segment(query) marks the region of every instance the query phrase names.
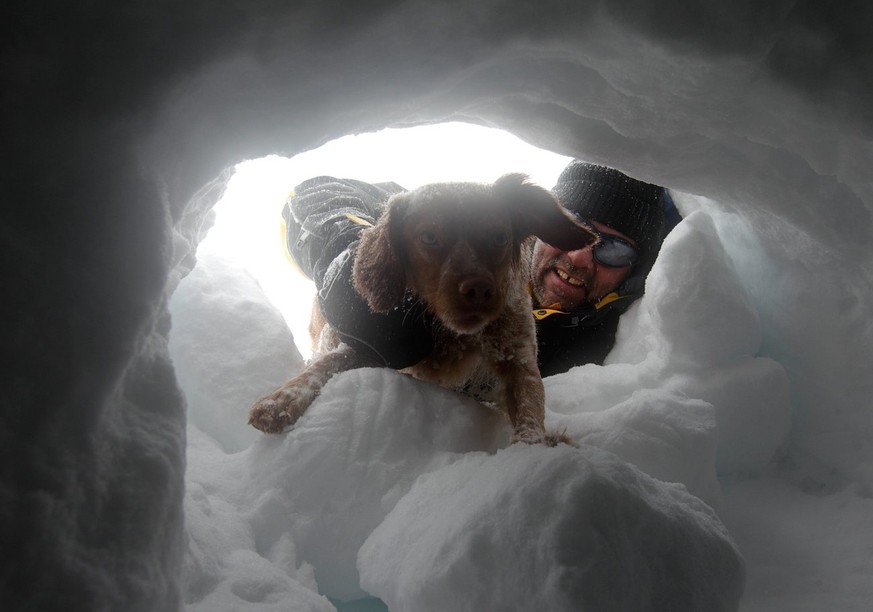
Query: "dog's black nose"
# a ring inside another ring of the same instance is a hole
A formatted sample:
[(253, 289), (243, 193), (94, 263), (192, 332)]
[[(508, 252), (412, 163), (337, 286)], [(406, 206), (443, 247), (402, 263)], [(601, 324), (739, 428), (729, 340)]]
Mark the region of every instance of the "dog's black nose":
[(494, 298), (495, 293), (493, 282), (486, 278), (482, 277), (474, 277), (463, 280), (459, 285), (459, 292), (467, 303), (473, 306), (487, 306)]

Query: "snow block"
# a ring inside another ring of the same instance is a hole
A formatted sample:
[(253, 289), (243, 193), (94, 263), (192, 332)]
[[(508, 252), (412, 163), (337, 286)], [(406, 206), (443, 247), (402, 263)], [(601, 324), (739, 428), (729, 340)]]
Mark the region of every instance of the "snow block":
[(719, 239), (712, 218), (701, 212), (695, 212), (688, 216), (665, 240), (665, 246), (646, 282), (646, 298), (641, 304), (641, 308), (649, 309), (650, 325), (661, 337), (659, 349), (677, 366), (689, 368), (712, 367), (730, 363), (757, 354), (761, 344), (762, 330), (755, 308)]
[(470, 454), (494, 453), (509, 442), (511, 431), (506, 416), (465, 396), (387, 369), (367, 368), (341, 374), (330, 380), (314, 404), (286, 436), (265, 436), (245, 453), (249, 471), (242, 499), (247, 499), (258, 552), (270, 557), (272, 544), (287, 530), (292, 536), (302, 560), (313, 565), (320, 593), (342, 600), (352, 600), (368, 595), (360, 587), (356, 564), (357, 552), (365, 540), (421, 475), (441, 468)]
[[(662, 389), (638, 389), (626, 400), (607, 409), (595, 412), (578, 411), (570, 414), (560, 414), (546, 410), (546, 424), (549, 429), (563, 430), (578, 443), (593, 446), (613, 453), (658, 480), (682, 484), (693, 494), (712, 506), (717, 507), (720, 499), (720, 488), (716, 476), (717, 433), (715, 410), (708, 402), (691, 398), (684, 394)], [(576, 410), (584, 409), (588, 402), (582, 401)]]
[(363, 588), (384, 600), (392, 612), (511, 610), (592, 611), (737, 610), (743, 589), (745, 568), (740, 552), (711, 508), (681, 487), (656, 481), (609, 453), (590, 447), (575, 448), (514, 445), (493, 455), (473, 455), (421, 477), (362, 545), (357, 560)]
[(792, 411), (788, 377), (783, 367), (772, 359), (751, 357), (736, 363), (687, 374), (677, 373), (667, 379), (665, 387), (712, 404), (715, 408), (718, 436), (716, 470), (719, 475), (760, 473), (777, 454), (789, 435)]
[(201, 255), (196, 266), (179, 284), (169, 303), (173, 324), (169, 347), (179, 384), (186, 396), (188, 421), (202, 431), (212, 436), (225, 452), (233, 453), (243, 450), (260, 437), (260, 433), (245, 425), (251, 404), (289, 379), (303, 367), (303, 360), (280, 313), (270, 304), (257, 283), (244, 269), (216, 255)]

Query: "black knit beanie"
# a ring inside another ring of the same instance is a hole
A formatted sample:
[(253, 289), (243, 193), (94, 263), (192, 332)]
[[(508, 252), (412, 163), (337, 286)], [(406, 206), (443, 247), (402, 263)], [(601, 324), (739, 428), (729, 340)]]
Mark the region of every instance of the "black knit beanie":
[(567, 209), (582, 219), (597, 221), (614, 229), (632, 239), (640, 249), (643, 259), (654, 259), (663, 240), (665, 217), (662, 187), (636, 180), (615, 169), (574, 160), (562, 171), (552, 192)]

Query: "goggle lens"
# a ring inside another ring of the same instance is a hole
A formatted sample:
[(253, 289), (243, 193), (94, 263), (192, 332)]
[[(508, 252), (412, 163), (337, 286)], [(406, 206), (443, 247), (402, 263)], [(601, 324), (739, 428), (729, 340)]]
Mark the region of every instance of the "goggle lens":
[(599, 263), (611, 267), (626, 267), (634, 265), (639, 259), (639, 252), (633, 245), (623, 239), (606, 234), (598, 233), (601, 241), (593, 248), (593, 256)]
[(586, 225), (590, 231), (598, 236), (599, 240), (598, 244), (593, 248), (593, 257), (599, 263), (611, 267), (628, 267), (636, 264), (639, 260), (639, 251), (635, 246), (626, 240), (610, 234), (605, 234), (597, 230), (590, 219), (579, 219)]

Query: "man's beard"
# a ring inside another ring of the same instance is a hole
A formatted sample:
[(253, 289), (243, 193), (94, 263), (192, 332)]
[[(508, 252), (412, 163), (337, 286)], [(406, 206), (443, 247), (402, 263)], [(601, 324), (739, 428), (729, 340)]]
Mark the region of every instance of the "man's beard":
[[(575, 266), (567, 259), (559, 255), (549, 260), (545, 266), (541, 268), (541, 273), (532, 281), (532, 293), (539, 307), (552, 307), (556, 306), (563, 309), (573, 309), (593, 303), (591, 297), (591, 274)], [(551, 287), (547, 288), (547, 276), (555, 274), (561, 282), (584, 292), (584, 296), (577, 298), (568, 295), (565, 289), (555, 282), (551, 282)], [(571, 278), (582, 283), (576, 286), (569, 278)]]

